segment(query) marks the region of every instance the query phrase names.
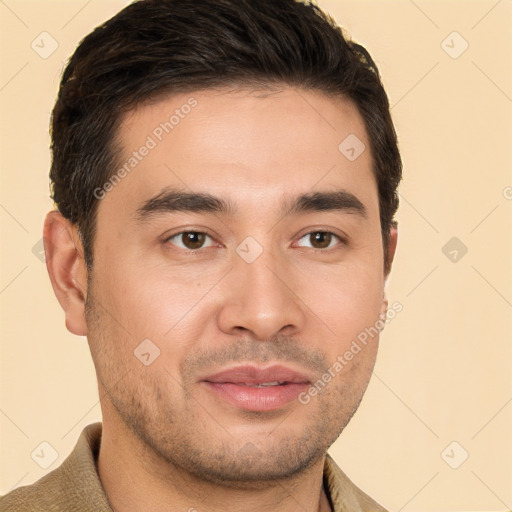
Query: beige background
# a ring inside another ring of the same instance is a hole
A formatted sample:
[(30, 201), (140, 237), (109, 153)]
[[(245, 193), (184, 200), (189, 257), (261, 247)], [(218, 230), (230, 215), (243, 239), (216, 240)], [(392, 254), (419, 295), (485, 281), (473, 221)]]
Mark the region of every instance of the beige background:
[[(401, 301), (403, 310), (385, 329), (374, 376), (359, 411), (330, 452), (352, 479), (391, 511), (512, 511), (512, 278), (512, 182), (511, 1), (382, 1), (324, 0), (320, 2), (352, 36), (368, 48), (379, 65), (391, 100), (405, 167), (405, 180), (401, 186), (400, 239), (394, 271), (387, 287), (390, 301)], [(0, 493), (34, 481), (58, 465), (70, 451), (83, 427), (100, 418), (95, 378), (85, 339), (69, 334), (38, 251), (44, 213), (52, 207), (48, 195), (49, 144), (48, 122), (63, 65), (83, 35), (126, 5), (127, 1), (29, 1), (1, 0), (0, 4), (2, 51), (0, 83), (1, 121), (1, 167), (0, 220), (2, 232), (0, 291), (2, 314), (0, 431), (1, 451)], [(46, 32), (59, 44), (55, 52), (44, 59), (31, 47), (32, 41), (50, 51), (52, 42)], [(37, 464), (51, 461), (51, 449), (40, 442), (48, 442), (59, 456), (46, 471)], [(448, 466), (460, 463), (466, 450), (470, 457), (457, 469)], [(452, 237), (457, 237), (456, 245), (441, 250)], [(30, 455), (44, 451), (46, 459)], [(461, 243), (468, 249), (462, 256)]]

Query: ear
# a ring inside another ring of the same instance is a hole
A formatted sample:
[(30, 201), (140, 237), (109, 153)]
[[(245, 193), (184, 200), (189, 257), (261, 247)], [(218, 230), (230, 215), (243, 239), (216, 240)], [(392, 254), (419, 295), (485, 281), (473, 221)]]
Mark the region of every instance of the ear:
[(389, 232), (389, 235), (387, 247), (387, 266), (384, 278), (386, 279), (389, 277), (396, 250), (398, 240), (398, 236), (397, 223), (393, 222)]
[(45, 218), (43, 236), (46, 265), (54, 292), (65, 314), (66, 327), (71, 333), (81, 336), (87, 335), (87, 327), (85, 317), (85, 301), (87, 293), (87, 271), (83, 254), (83, 249), (77, 228), (66, 219), (57, 211), (50, 211)]
[[(386, 248), (387, 252), (387, 263), (385, 271), (384, 280), (385, 283), (389, 276), (394, 258), (396, 250), (398, 238), (398, 234), (397, 225), (395, 221), (390, 228), (388, 243)], [(387, 313), (388, 305), (388, 301), (384, 288), (383, 293), (383, 300), (381, 308), (381, 319), (385, 320)]]

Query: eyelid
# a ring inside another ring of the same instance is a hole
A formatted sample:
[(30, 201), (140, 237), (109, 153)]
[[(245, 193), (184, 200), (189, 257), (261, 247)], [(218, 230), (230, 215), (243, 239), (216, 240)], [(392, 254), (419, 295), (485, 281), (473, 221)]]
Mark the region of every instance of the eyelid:
[(327, 233), (333, 235), (339, 239), (343, 244), (348, 245), (350, 238), (347, 234), (342, 231), (338, 229), (334, 229), (333, 227), (324, 227), (320, 226), (318, 227), (308, 228), (307, 231), (303, 232), (296, 237), (296, 240), (301, 240), (304, 236), (316, 233)]
[[(165, 234), (161, 242), (165, 243), (169, 243), (178, 249), (182, 251), (191, 252), (198, 252), (202, 250), (207, 249), (214, 246), (215, 244), (220, 245), (216, 238), (217, 237), (204, 228), (187, 228), (170, 234)], [(198, 249), (189, 249), (176, 245), (170, 241), (175, 237), (187, 233), (204, 234), (212, 240), (213, 244), (206, 247), (202, 247)]]
[[(297, 241), (301, 240), (305, 237), (315, 233), (321, 233), (333, 235), (335, 237), (339, 240), (339, 243), (327, 248), (320, 249), (313, 247), (308, 247), (316, 252), (327, 252), (338, 249), (341, 246), (346, 246), (348, 243), (348, 237), (334, 232), (331, 230), (323, 228), (317, 229), (310, 230), (297, 237)], [(298, 247), (303, 248), (309, 248), (304, 246), (299, 246)]]
[[(296, 237), (296, 241), (298, 241), (305, 237), (314, 233), (325, 233), (333, 235), (338, 239), (340, 243), (334, 246), (323, 249), (312, 248), (313, 250), (321, 252), (327, 252), (336, 249), (338, 245), (348, 245), (349, 237), (345, 234), (336, 233), (330, 228), (309, 228), (309, 230)], [(217, 241), (216, 236), (211, 233), (205, 228), (195, 228), (190, 228), (184, 229), (163, 237), (163, 242), (165, 243), (169, 242), (173, 238), (186, 233), (192, 233), (203, 234), (210, 238), (215, 243), (218, 245), (223, 245)], [(214, 246), (202, 247), (198, 249), (187, 249), (176, 245), (171, 242), (171, 244), (183, 251), (192, 252), (198, 252)], [(303, 247), (302, 245), (297, 247)]]

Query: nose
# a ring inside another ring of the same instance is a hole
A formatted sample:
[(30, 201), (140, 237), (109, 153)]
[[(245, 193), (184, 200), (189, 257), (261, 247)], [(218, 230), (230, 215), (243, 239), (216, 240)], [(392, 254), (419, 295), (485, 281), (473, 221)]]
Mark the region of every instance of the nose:
[(272, 339), (275, 335), (290, 336), (303, 330), (306, 319), (305, 306), (297, 292), (289, 264), (276, 258), (270, 252), (265, 251), (254, 261), (250, 264), (235, 254), (234, 268), (229, 274), (229, 280), (224, 283), (226, 291), (218, 318), (218, 325), (223, 332), (237, 336), (245, 336), (249, 334), (255, 339), (263, 341)]

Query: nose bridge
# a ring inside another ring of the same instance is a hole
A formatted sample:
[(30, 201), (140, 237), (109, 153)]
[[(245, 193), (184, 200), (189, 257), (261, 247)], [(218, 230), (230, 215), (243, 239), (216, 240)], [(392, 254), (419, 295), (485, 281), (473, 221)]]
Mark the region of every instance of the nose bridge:
[[(241, 291), (248, 294), (249, 296), (261, 293), (273, 300), (283, 300), (282, 294), (286, 291), (282, 281), (286, 280), (286, 276), (282, 274), (280, 270), (283, 266), (276, 254), (269, 246), (264, 249), (262, 248), (261, 252), (258, 256), (254, 248), (250, 248), (251, 258), (246, 260), (245, 255), (240, 255), (240, 250), (237, 251), (239, 256), (238, 261), (236, 261), (234, 270), (239, 277), (240, 281), (246, 284)], [(281, 279), (276, 278), (281, 273)], [(270, 304), (271, 300), (266, 301)]]
[(230, 274), (229, 288), (220, 315), (221, 329), (227, 332), (246, 330), (252, 331), (254, 336), (263, 340), (270, 338), (286, 327), (289, 332), (302, 329), (304, 318), (300, 303), (293, 291), (293, 285), (291, 281), (290, 269), (285, 260), (269, 246), (265, 247), (249, 237), (237, 247), (233, 263), (233, 270)]

